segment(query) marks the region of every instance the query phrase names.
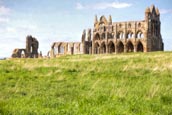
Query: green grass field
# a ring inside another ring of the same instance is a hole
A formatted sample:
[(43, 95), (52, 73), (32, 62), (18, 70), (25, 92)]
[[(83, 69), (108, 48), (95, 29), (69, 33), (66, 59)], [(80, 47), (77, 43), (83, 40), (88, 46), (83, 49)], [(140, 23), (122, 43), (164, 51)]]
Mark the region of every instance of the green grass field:
[(64, 56), (54, 59), (13, 59), (0, 61), (0, 114), (17, 115), (69, 115), (172, 115), (172, 52), (154, 52), (152, 53), (135, 53), (99, 55), (84, 55)]

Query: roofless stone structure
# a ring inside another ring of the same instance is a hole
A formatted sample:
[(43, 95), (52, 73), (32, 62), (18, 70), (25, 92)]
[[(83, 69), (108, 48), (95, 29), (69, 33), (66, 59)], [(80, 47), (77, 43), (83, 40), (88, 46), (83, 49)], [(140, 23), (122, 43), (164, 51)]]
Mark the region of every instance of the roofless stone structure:
[(54, 42), (49, 53), (50, 57), (55, 57), (59, 55), (66, 54), (96, 54), (111, 53), (132, 52), (144, 52), (159, 51), (163, 51), (164, 46), (161, 35), (161, 30), (160, 13), (158, 9), (153, 5), (150, 7), (146, 8), (145, 13), (145, 18), (144, 20), (136, 21), (114, 22), (112, 22), (112, 17), (110, 16), (109, 15), (108, 20), (105, 16), (101, 16), (99, 20), (98, 20), (97, 16), (95, 16), (93, 29), (88, 29), (87, 33), (86, 34), (86, 30), (84, 30), (81, 38), (81, 42), (77, 43), (73, 42)]

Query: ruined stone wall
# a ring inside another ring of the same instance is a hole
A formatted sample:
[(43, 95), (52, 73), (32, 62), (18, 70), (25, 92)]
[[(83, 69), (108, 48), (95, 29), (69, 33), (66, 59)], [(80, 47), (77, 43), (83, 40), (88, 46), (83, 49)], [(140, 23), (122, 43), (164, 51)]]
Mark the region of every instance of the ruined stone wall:
[(26, 39), (26, 47), (27, 57), (32, 58), (38, 58), (38, 53), (39, 43), (36, 38), (35, 38), (31, 36), (27, 36)]
[(29, 35), (29, 36), (26, 37), (26, 48), (24, 49), (25, 48), (21, 49), (17, 48), (13, 50), (12, 56), (10, 57), (15, 58), (36, 58), (41, 57), (42, 53), (40, 56), (38, 52), (39, 44), (39, 43), (37, 39)]
[[(56, 57), (60, 55), (68, 55), (79, 54), (83, 54), (82, 43), (80, 42), (54, 42), (52, 45), (50, 53), (50, 57)], [(48, 54), (49, 56), (49, 53)]]
[(11, 57), (14, 58), (25, 58), (26, 56), (26, 50), (25, 49), (21, 49), (15, 48), (17, 49), (14, 49)]
[[(67, 54), (95, 54), (112, 53), (133, 52), (142, 52), (159, 51), (163, 51), (164, 46), (163, 41), (161, 35), (161, 29), (160, 14), (158, 8), (157, 8), (153, 5), (150, 7), (146, 8), (145, 13), (145, 18), (144, 20), (136, 21), (114, 22), (112, 22), (112, 18), (110, 15), (107, 20), (105, 16), (101, 16), (99, 20), (98, 20), (97, 16), (95, 16), (94, 25), (93, 29), (83, 30), (83, 32), (81, 38), (81, 43), (77, 43), (80, 45), (80, 50), (76, 50), (79, 46), (76, 44), (72, 42), (68, 43), (64, 42), (60, 42), (54, 43), (51, 52), (52, 55)], [(63, 54), (62, 52), (58, 50), (57, 54), (55, 49), (59, 49), (62, 47), (64, 50)], [(73, 48), (72, 50), (70, 49)]]

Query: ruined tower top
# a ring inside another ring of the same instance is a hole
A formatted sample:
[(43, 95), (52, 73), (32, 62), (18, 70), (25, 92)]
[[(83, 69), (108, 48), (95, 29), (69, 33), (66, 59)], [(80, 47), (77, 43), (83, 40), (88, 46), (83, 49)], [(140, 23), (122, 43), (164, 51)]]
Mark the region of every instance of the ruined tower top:
[(97, 15), (95, 15), (94, 26), (98, 23)]
[(110, 14), (109, 17), (108, 23), (111, 25), (112, 23), (112, 18)]
[(154, 5), (151, 6), (146, 8), (145, 13), (145, 20), (148, 21), (149, 19), (158, 20), (159, 20), (160, 14), (159, 10), (157, 7), (156, 9)]

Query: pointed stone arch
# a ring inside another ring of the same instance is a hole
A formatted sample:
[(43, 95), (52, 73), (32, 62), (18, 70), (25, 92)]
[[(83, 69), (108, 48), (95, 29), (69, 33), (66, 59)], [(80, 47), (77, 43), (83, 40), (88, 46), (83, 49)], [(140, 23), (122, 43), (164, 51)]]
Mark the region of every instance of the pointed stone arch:
[(134, 38), (134, 33), (132, 31), (128, 31), (126, 37), (127, 39)]
[(117, 52), (120, 53), (124, 52), (124, 43), (123, 45), (122, 41), (119, 41), (117, 45)]
[(107, 25), (108, 23), (108, 22), (105, 16), (101, 16), (100, 18), (99, 25)]
[(139, 30), (136, 35), (136, 38), (144, 38), (144, 34), (143, 33), (141, 30)]
[(137, 44), (137, 52), (144, 52), (144, 48), (142, 42), (140, 40)]
[(115, 45), (111, 40), (108, 45), (109, 51), (109, 53), (115, 53)]
[(100, 40), (100, 34), (98, 33), (96, 33), (94, 37), (94, 40)]
[(104, 40), (106, 37), (105, 33), (102, 33), (101, 35), (101, 39)]
[(21, 58), (25, 58), (26, 56), (26, 52), (23, 48), (21, 51)]
[(126, 47), (127, 45), (126, 49), (127, 47), (127, 52), (134, 52), (134, 46), (132, 42), (130, 41), (128, 41)]

